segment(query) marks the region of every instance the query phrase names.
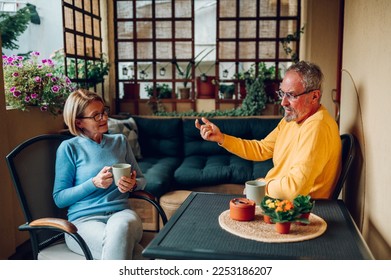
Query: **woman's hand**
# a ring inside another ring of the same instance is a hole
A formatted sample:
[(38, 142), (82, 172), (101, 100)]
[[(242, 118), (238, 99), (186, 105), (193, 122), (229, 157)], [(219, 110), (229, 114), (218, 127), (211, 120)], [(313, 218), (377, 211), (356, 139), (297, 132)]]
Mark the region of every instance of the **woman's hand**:
[(92, 178), (92, 181), (95, 186), (99, 188), (107, 189), (113, 182), (113, 177), (111, 172), (111, 167), (107, 166), (105, 166), (96, 176)]
[(118, 190), (122, 193), (131, 192), (135, 190), (136, 186), (136, 176), (137, 174), (135, 170), (133, 170), (130, 177), (124, 176), (122, 176), (118, 182)]

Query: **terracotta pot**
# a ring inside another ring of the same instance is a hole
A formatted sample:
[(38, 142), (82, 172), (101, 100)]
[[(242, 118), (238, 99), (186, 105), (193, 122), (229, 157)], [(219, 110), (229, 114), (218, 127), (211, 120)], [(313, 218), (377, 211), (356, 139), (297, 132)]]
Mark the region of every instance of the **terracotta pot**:
[(264, 222), (268, 224), (273, 224), (274, 223), (271, 218), (271, 217), (267, 215), (263, 215)]
[(278, 223), (278, 221), (275, 225), (276, 231), (281, 234), (288, 234), (290, 231), (291, 222)]
[(265, 87), (265, 91), (267, 96), (271, 99), (275, 100), (279, 100), (278, 96), (276, 92), (279, 88), (280, 82), (275, 81), (271, 80), (266, 80), (264, 81)]
[(179, 88), (180, 95), (181, 99), (189, 99), (190, 95), (190, 88)]
[[(310, 213), (309, 211), (308, 213), (304, 213), (300, 215), (300, 218), (309, 219)], [(304, 226), (308, 225), (307, 224), (302, 222), (296, 222), (296, 224)]]
[(254, 219), (255, 215), (255, 202), (246, 198), (235, 198), (230, 201), (230, 215), (231, 219), (241, 221), (250, 221)]
[(202, 80), (201, 81), (201, 77), (197, 77), (196, 82), (197, 80), (197, 98), (200, 99), (214, 99), (215, 97), (215, 91), (216, 85), (212, 82), (215, 78), (216, 77), (208, 76), (203, 76)]
[(140, 86), (138, 83), (126, 83), (126, 81), (123, 85), (124, 93), (123, 100), (130, 100), (137, 99), (139, 98)]
[(244, 99), (245, 98), (247, 94), (245, 82), (244, 80), (240, 80), (239, 83), (239, 87), (240, 99)]

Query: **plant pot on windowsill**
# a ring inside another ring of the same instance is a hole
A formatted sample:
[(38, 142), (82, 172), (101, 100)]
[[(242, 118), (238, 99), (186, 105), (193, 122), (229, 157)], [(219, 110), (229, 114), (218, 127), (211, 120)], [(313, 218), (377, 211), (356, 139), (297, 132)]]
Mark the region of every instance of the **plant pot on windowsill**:
[(233, 97), (233, 93), (228, 92), (224, 92), (226, 93), (223, 93), (223, 98), (226, 99), (232, 99)]
[(264, 79), (265, 90), (268, 100), (279, 100), (277, 93), (275, 92), (279, 90), (279, 88), (280, 82), (268, 79), (266, 79), (265, 81)]
[(247, 93), (245, 80), (240, 80), (239, 83), (239, 89), (240, 99), (244, 99), (246, 97)]
[(123, 99), (124, 100), (131, 100), (138, 99), (139, 97), (140, 84), (136, 83), (129, 83), (125, 82), (123, 85), (124, 94)]
[(220, 92), (223, 94), (223, 99), (232, 99), (235, 91), (235, 85), (233, 84), (220, 84), (219, 87)]
[(212, 82), (215, 80), (215, 77), (203, 75), (201, 76), (196, 78), (197, 86), (197, 98), (200, 99), (207, 99), (209, 98), (214, 99), (215, 97), (215, 89), (216, 85)]
[(264, 110), (262, 111), (262, 115), (281, 115), (280, 109), (281, 107), (282, 106), (278, 103), (266, 103), (265, 106)]
[(190, 97), (190, 88), (186, 87), (182, 87), (184, 88), (178, 88), (178, 90), (180, 94), (180, 98), (183, 99), (189, 99)]

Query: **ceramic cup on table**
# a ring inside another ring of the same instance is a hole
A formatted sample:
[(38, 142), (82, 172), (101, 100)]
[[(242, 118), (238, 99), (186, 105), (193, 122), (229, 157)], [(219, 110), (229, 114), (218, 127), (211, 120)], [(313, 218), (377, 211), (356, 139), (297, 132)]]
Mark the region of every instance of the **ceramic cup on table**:
[(131, 171), (131, 165), (126, 163), (120, 163), (112, 165), (112, 172), (114, 181), (117, 186), (118, 186), (118, 182), (121, 177), (124, 176), (130, 177)]
[(254, 180), (250, 180), (252, 181), (246, 181), (245, 184), (245, 192), (246, 198), (252, 200), (259, 206), (265, 194), (266, 183), (262, 181)]

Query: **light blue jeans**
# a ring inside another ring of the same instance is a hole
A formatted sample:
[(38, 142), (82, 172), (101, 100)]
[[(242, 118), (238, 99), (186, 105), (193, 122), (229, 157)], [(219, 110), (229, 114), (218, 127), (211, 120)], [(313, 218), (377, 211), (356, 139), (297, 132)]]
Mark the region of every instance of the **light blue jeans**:
[[(141, 219), (136, 212), (130, 209), (126, 209), (121, 211), (113, 213), (103, 213), (99, 215), (88, 216), (80, 218), (74, 221), (73, 222), (78, 229), (78, 233), (83, 237), (90, 249), (94, 259), (111, 260), (121, 260), (142, 259), (141, 253), (143, 249), (139, 243), (142, 237), (143, 232)], [(66, 234), (65, 239), (68, 248), (74, 252), (83, 255), (82, 251), (79, 246), (73, 238)]]

